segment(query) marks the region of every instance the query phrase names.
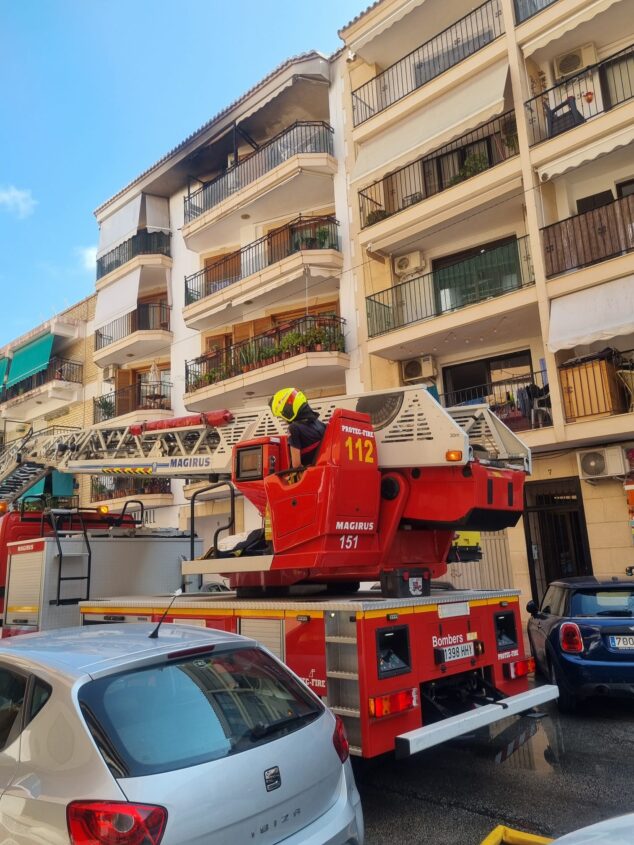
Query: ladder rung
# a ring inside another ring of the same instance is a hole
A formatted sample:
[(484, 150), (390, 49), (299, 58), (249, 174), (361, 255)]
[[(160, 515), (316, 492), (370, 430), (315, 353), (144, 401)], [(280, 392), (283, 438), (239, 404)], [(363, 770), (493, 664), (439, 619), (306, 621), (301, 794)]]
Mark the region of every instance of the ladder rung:
[(87, 581), (89, 577), (85, 576), (63, 576), (59, 578), (60, 583), (62, 581)]

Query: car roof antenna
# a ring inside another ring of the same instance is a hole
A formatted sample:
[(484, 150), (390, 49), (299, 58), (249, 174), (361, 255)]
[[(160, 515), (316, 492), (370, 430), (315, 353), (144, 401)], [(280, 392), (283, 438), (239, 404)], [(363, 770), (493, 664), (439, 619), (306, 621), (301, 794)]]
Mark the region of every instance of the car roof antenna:
[(174, 592), (172, 598), (170, 602), (156, 626), (153, 630), (147, 637), (153, 639), (158, 638), (159, 630), (166, 617), (174, 602), (184, 591), (180, 588)]

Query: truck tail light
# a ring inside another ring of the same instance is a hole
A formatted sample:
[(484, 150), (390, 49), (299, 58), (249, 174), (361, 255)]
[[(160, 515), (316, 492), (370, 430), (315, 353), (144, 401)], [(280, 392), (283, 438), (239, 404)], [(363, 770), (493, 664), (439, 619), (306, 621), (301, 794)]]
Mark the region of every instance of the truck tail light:
[(559, 633), (560, 644), (563, 651), (569, 653), (580, 653), (584, 651), (583, 639), (578, 624), (571, 622), (566, 622), (561, 625)]
[(67, 824), (72, 845), (159, 845), (164, 833), (167, 817), (167, 810), (161, 806), (120, 802), (84, 801), (74, 801), (67, 806)]
[(512, 680), (525, 676), (535, 671), (535, 663), (532, 657), (509, 663), (505, 663), (503, 666), (503, 670), (506, 677)]
[(418, 705), (418, 691), (417, 687), (385, 695), (369, 698), (369, 712), (371, 717), (380, 718), (392, 715), (412, 709)]
[(339, 716), (336, 716), (336, 723), (333, 735), (333, 744), (342, 763), (345, 763), (349, 756), (349, 744), (346, 733), (344, 724), (342, 720)]

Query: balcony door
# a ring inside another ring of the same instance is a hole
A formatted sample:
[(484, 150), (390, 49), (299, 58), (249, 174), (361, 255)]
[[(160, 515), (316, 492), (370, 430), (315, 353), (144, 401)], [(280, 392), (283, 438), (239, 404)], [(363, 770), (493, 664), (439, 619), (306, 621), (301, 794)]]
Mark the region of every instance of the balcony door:
[(577, 477), (527, 483), (525, 487), (525, 509), (524, 522), (532, 592), (535, 601), (540, 602), (548, 586), (552, 581), (565, 577), (592, 575), (592, 566), (580, 483)]

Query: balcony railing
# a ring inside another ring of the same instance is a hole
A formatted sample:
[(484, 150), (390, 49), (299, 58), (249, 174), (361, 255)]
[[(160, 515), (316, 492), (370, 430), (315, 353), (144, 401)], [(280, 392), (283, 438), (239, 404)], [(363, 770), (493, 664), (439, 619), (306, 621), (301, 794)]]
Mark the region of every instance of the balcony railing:
[(333, 154), (333, 129), (324, 121), (307, 121), (296, 123), (280, 133), (245, 159), (237, 163), (195, 192), (184, 198), (184, 219), (186, 224), (217, 205), (237, 191), (245, 187), (293, 156), (303, 153), (324, 153)]
[(138, 382), (133, 385), (94, 398), (93, 403), (94, 423), (101, 423), (122, 415), (143, 410), (171, 410), (171, 383), (161, 381), (159, 382)]
[(526, 102), (529, 142), (530, 146), (563, 133), (629, 100), (634, 98), (634, 44), (622, 50), (551, 87)]
[(445, 407), (468, 405), (485, 404), (510, 428), (515, 431), (533, 429), (552, 425), (550, 393), (546, 371), (536, 371), (512, 378), (505, 381), (497, 381), (445, 393), (439, 397), (441, 404)]
[(95, 350), (99, 350), (138, 331), (165, 330), (170, 331), (170, 314), (171, 308), (166, 303), (160, 302), (158, 303), (140, 303), (134, 311), (128, 313), (99, 329), (95, 333)]
[(308, 352), (329, 351), (345, 352), (344, 337), (345, 320), (332, 316), (314, 316), (310, 315), (290, 321), (249, 340), (220, 349), (190, 361), (186, 361), (186, 391), (191, 392), (252, 370)]
[(60, 381), (81, 384), (83, 380), (83, 365), (79, 362), (59, 357), (52, 357), (47, 368), (5, 389), (2, 401), (7, 401), (53, 381)]
[(352, 92), (353, 125), (357, 126), (384, 110), (481, 49), (501, 35), (504, 30), (502, 14), (498, 0), (489, 0), (435, 36)]
[(634, 195), (629, 195), (594, 210), (573, 216), (543, 228), (542, 234), (545, 262), (546, 276), (550, 277), (634, 251)]
[(99, 279), (139, 255), (148, 254), (156, 254), (170, 256), (170, 234), (161, 231), (151, 232), (140, 230), (134, 236), (97, 259), (96, 279)]
[(171, 494), (171, 480), (167, 478), (136, 478), (113, 476), (93, 477), (91, 481), (90, 501), (94, 502), (129, 497), (137, 497), (146, 495)]
[(634, 410), (634, 350), (619, 351), (607, 348), (606, 352), (567, 361), (558, 368), (562, 396), (564, 415), (567, 422), (574, 422), (581, 419), (619, 414)]
[(514, 0), (515, 21), (518, 25), (524, 21), (532, 17), (544, 9), (552, 5), (557, 0)]
[(534, 283), (534, 276), (528, 238), (525, 236), (460, 262), (391, 287), (367, 297), (366, 304), (369, 336), (374, 337), (414, 323), (434, 317), (526, 287)]
[(300, 217), (290, 223), (270, 232), (265, 236), (241, 249), (222, 258), (197, 273), (185, 278), (185, 301), (187, 305), (209, 296), (301, 250), (328, 249), (339, 250), (338, 221), (333, 216), (315, 217)]
[(428, 155), (422, 157), (377, 181), (359, 192), (361, 224), (364, 228), (393, 215), (476, 175), (518, 154), (519, 150), (515, 113), (510, 111), (503, 115), (466, 134)]

